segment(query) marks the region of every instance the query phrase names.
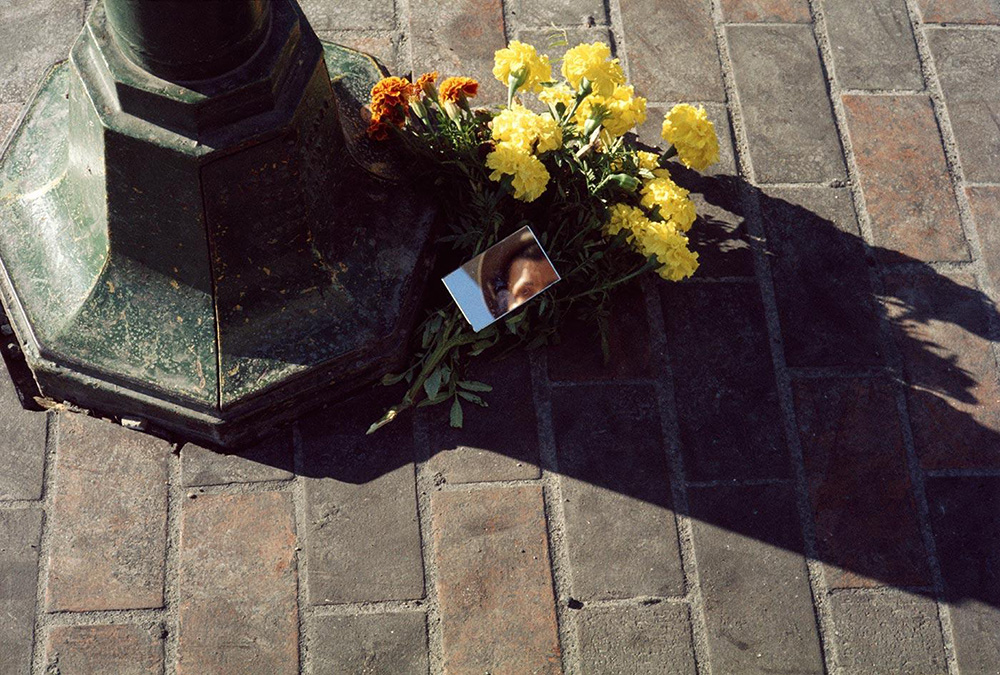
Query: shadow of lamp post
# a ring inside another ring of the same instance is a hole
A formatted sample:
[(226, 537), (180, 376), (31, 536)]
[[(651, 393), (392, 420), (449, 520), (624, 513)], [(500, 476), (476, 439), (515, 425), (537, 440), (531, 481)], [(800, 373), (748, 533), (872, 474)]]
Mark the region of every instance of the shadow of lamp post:
[(402, 363), (430, 266), (431, 213), (384, 150), (367, 143), (362, 107), (381, 72), (371, 57), (318, 40), (294, 0), (106, 0), (94, 8), (69, 57), (46, 74), (0, 159), (0, 293), (36, 389), (26, 393), (112, 415), (142, 419), (152, 430), (213, 445), (233, 447), (248, 443), (321, 401), (342, 397)]

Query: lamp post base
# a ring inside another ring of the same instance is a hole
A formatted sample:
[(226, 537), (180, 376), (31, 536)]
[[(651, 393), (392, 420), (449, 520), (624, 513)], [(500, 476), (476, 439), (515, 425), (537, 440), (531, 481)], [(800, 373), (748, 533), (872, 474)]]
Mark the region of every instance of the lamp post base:
[[(431, 264), (432, 211), (408, 184), (385, 150), (366, 139), (363, 109), (371, 87), (383, 73), (369, 56), (332, 44), (320, 44), (292, 4), (292, 47), (278, 47), (269, 90), (249, 80), (238, 97), (182, 87), (164, 93), (107, 55), (98, 6), (68, 61), (49, 70), (0, 158), (0, 296), (38, 390), (26, 393), (110, 416), (143, 419), (155, 433), (228, 449), (249, 444), (308, 408), (343, 397), (402, 365)], [(315, 48), (321, 65), (310, 72), (308, 58)], [(119, 100), (103, 99), (111, 82)], [(155, 95), (167, 95), (169, 104), (153, 106)], [(270, 108), (260, 103), (260, 92), (274, 99)]]

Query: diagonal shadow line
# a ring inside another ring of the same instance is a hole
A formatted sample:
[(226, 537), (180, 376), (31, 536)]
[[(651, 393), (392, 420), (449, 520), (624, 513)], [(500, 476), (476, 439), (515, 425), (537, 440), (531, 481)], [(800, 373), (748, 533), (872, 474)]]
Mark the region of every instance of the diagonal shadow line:
[[(658, 353), (639, 286), (625, 289), (612, 317), (612, 361), (604, 366), (592, 329), (577, 323), (567, 327), (562, 345), (548, 349), (551, 386), (554, 462), (541, 449), (549, 422), (535, 409), (529, 361), (523, 354), (495, 364), (478, 364), (471, 375), (494, 385), (490, 409), (466, 409), (466, 428), (451, 430), (441, 406), (418, 410), (430, 446), (414, 447), (413, 414), (407, 413), (374, 436), (364, 436), (368, 426), (406, 387), (377, 388), (308, 416), (300, 423), (305, 458), (298, 470), (304, 477), (364, 486), (423, 458), (441, 483), (538, 477), (540, 467), (560, 474), (564, 493), (580, 501), (580, 508), (567, 513), (570, 555), (576, 529), (583, 546), (600, 546), (578, 521), (589, 507), (625, 561), (636, 551), (612, 530), (635, 534), (636, 519), (670, 511), (759, 542), (816, 559), (835, 568), (833, 584), (890, 586), (934, 596), (925, 547), (919, 531), (918, 504), (907, 463), (904, 425), (893, 404), (897, 386), (905, 389), (916, 452), (925, 468), (1000, 467), (1000, 416), (996, 404), (996, 372), (987, 353), (980, 368), (968, 368), (968, 354), (952, 352), (954, 340), (971, 349), (988, 341), (997, 310), (983, 293), (920, 262), (890, 251), (895, 267), (882, 290), (869, 285), (867, 269), (874, 264), (853, 223), (841, 222), (728, 176), (701, 176), (674, 165), (676, 180), (728, 217), (704, 217), (691, 232), (707, 276), (697, 282), (652, 284), (665, 315), (667, 356)], [(745, 196), (757, 200), (765, 229), (787, 365), (804, 370), (794, 398), (816, 540), (807, 550), (795, 510), (794, 459), (782, 427), (778, 385), (770, 355), (764, 314), (747, 245)], [(976, 601), (1000, 608), (1000, 584), (988, 567), (997, 554), (981, 542), (965, 540), (960, 526), (935, 514), (931, 504), (938, 559), (945, 572), (947, 601)], [(239, 454), (251, 461), (292, 470), (287, 444), (269, 441)], [(894, 371), (883, 348), (885, 324), (905, 362), (901, 374)], [(677, 418), (657, 405), (657, 383), (673, 384)], [(675, 503), (670, 483), (680, 461), (684, 465), (686, 503)], [(745, 349), (744, 365), (726, 356), (726, 341)], [(1000, 480), (988, 506), (1000, 513)], [(868, 384), (838, 389), (836, 383), (852, 380)], [(822, 377), (839, 371), (865, 377)], [(661, 415), (668, 416), (666, 436), (661, 431)], [(659, 370), (669, 360), (672, 376)], [(932, 490), (931, 500), (948, 498)]]

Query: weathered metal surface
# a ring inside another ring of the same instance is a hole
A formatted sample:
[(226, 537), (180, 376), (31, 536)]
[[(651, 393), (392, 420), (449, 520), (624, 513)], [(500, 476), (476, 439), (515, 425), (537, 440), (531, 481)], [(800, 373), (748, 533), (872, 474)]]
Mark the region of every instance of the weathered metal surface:
[(43, 396), (107, 413), (145, 418), (161, 429), (211, 444), (238, 445), (321, 400), (340, 397), (398, 364), (403, 357), (429, 266), (430, 212), (404, 182), (384, 148), (372, 146), (364, 133), (362, 106), (381, 71), (371, 58), (335, 45), (321, 45), (293, 2), (275, 0), (267, 44), (237, 73), (197, 86), (167, 82), (144, 72), (112, 46), (102, 6), (96, 8), (67, 62), (50, 71), (0, 160), (0, 293)]

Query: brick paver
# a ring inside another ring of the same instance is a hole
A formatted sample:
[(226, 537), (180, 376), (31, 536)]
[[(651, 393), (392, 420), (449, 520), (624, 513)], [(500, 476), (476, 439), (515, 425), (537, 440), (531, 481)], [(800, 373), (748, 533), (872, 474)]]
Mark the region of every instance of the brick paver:
[(205, 495), (185, 501), (181, 527), (179, 574), (179, 675), (207, 675), (211, 673), (272, 673), (276, 675), (298, 672), (298, 622), (296, 600), (295, 532), (290, 495), (278, 493), (228, 495)]
[(74, 611), (153, 608), (162, 607), (164, 594), (164, 560), (167, 530), (167, 443), (80, 415), (64, 415), (59, 418), (54, 494), (51, 513), (52, 545), (49, 552), (47, 606), (49, 610)]
[(399, 675), (425, 675), (428, 671), (426, 616), (421, 612), (384, 613), (355, 616), (327, 616), (316, 619), (316, 633), (320, 636), (329, 636), (333, 638), (317, 640), (312, 652), (312, 674), (317, 675), (338, 675), (346, 673), (381, 673)]
[(924, 96), (866, 96), (845, 96), (844, 103), (867, 209), (880, 256), (887, 260), (912, 259), (927, 261), (968, 259), (968, 252), (962, 233), (957, 204), (949, 177), (942, 145), (935, 138), (936, 122), (930, 99)]
[[(676, 102), (704, 104), (720, 136), (720, 163), (699, 175), (671, 162), (671, 174), (691, 192), (701, 216), (690, 236), (703, 264), (694, 280), (672, 285), (652, 277), (627, 289), (609, 315), (611, 359), (605, 365), (593, 326), (571, 323), (559, 344), (497, 364), (481, 363), (473, 375), (496, 386), (487, 408), (465, 405), (465, 429), (450, 429), (446, 409), (424, 408), (369, 437), (363, 431), (402, 392), (382, 389), (320, 411), (253, 449), (230, 456), (192, 445), (181, 447), (81, 415), (21, 411), (9, 386), (0, 386), (0, 674), (169, 673), (448, 673), (775, 673), (970, 675), (1000, 671), (1000, 506), (1000, 375), (997, 367), (1000, 287), (1000, 87), (1000, 5), (993, 0), (302, 0), (320, 37), (370, 52), (395, 73), (470, 74), (482, 80), (482, 102), (499, 102), (505, 88), (491, 77), (492, 54), (510, 38), (532, 42), (551, 54), (555, 70), (566, 45), (545, 47), (558, 33), (575, 42), (608, 41), (650, 106), (640, 139), (658, 145), (661, 117)], [(7, 135), (39, 76), (68, 50), (93, 0), (0, 3), (0, 136)]]
[(438, 582), (445, 671), (459, 673), (502, 671), (532, 673), (560, 673), (560, 656), (541, 489), (534, 487), (502, 487), (471, 491), (440, 492), (433, 495), (431, 507), (435, 520), (434, 551), (438, 564)]
[(159, 635), (154, 635), (150, 628), (132, 625), (95, 625), (91, 626), (60, 626), (52, 629), (46, 642), (45, 662), (47, 671), (61, 675), (161, 675), (163, 671), (163, 646)]
[(651, 386), (625, 385), (602, 385), (559, 389), (553, 392), (553, 422), (557, 444), (562, 498), (574, 598), (584, 600), (684, 594), (684, 586), (671, 503), (667, 458), (663, 450), (655, 392)]
[(826, 182), (845, 178), (845, 170), (831, 105), (826, 93), (826, 83), (822, 72), (819, 53), (810, 27), (794, 25), (756, 26), (730, 25), (726, 30), (740, 104), (744, 118), (754, 173), (757, 180), (763, 183), (799, 183)]

